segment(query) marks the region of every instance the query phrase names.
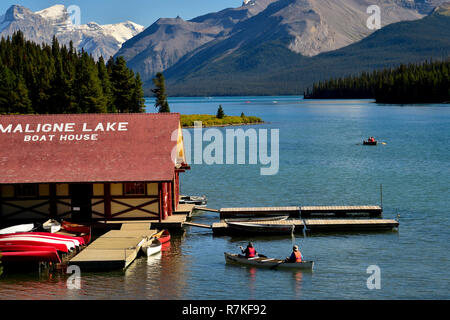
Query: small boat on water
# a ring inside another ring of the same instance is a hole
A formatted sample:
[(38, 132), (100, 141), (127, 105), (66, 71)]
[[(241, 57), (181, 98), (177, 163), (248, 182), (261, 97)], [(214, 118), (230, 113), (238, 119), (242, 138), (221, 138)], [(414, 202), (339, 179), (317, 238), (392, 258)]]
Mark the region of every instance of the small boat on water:
[(158, 239), (161, 243), (162, 244), (167, 243), (171, 238), (169, 231), (166, 229), (154, 235), (153, 238), (154, 238)]
[(286, 262), (283, 260), (272, 258), (264, 257), (260, 257), (246, 258), (241, 255), (224, 252), (226, 263), (231, 263), (250, 266), (255, 267), (278, 269), (306, 270), (313, 270), (314, 261), (293, 262)]
[(228, 227), (231, 231), (240, 233), (251, 234), (292, 234), (294, 230), (295, 226), (292, 224), (270, 224), (242, 222), (226, 222)]
[(207, 202), (207, 199), (205, 195), (201, 196), (187, 196), (181, 195), (179, 201), (180, 204), (194, 204), (198, 206), (206, 206)]
[(2, 229), (0, 229), (0, 235), (5, 234), (9, 234), (19, 232), (27, 232), (32, 231), (35, 227), (36, 226), (32, 223), (30, 224), (22, 224), (9, 227)]
[(363, 145), (377, 145), (378, 142), (376, 141), (368, 141), (364, 140), (363, 143)]
[(58, 221), (51, 219), (50, 219), (44, 223), (43, 222), (43, 226), (42, 224), (43, 229), (51, 233), (55, 233), (59, 231), (61, 229), (61, 225)]
[(141, 246), (141, 250), (147, 257), (155, 254), (159, 252), (161, 252), (162, 245), (160, 241), (158, 239), (152, 238)]
[(66, 221), (62, 221), (61, 225), (64, 230), (71, 233), (83, 233), (90, 234), (91, 232), (91, 227), (86, 225), (76, 224), (78, 223), (73, 223)]
[(260, 217), (262, 218), (255, 217), (239, 218), (225, 219), (224, 222), (250, 222), (269, 221), (283, 221), (288, 219), (290, 217), (288, 216), (272, 216), (270, 217)]

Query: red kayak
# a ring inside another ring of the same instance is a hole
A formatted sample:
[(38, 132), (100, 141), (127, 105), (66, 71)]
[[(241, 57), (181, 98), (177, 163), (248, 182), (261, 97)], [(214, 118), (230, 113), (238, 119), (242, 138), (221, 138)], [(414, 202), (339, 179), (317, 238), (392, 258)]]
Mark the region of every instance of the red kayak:
[(158, 240), (163, 244), (169, 241), (170, 241), (171, 237), (169, 231), (166, 229), (165, 229), (162, 234), (158, 237)]
[(76, 249), (80, 244), (78, 240), (72, 239), (65, 239), (51, 236), (34, 234), (32, 233), (26, 233), (24, 234), (18, 234), (4, 235), (0, 236), (0, 241), (9, 240), (27, 240), (40, 241), (44, 246), (48, 243), (62, 244), (66, 245), (68, 250)]
[(0, 238), (16, 236), (29, 236), (49, 238), (61, 240), (68, 240), (73, 242), (76, 246), (82, 245), (86, 244), (83, 237), (76, 237), (67, 235), (59, 234), (44, 232), (18, 232), (20, 233), (8, 234), (0, 235)]
[(49, 262), (62, 263), (57, 252), (47, 251), (21, 251), (17, 252), (1, 252), (1, 261), (4, 262)]
[(61, 252), (65, 253), (69, 252), (69, 248), (66, 244), (50, 240), (46, 241), (46, 239), (38, 238), (30, 238), (32, 237), (26, 238), (14, 237), (11, 237), (7, 238), (0, 238), (0, 245), (9, 245), (32, 246), (38, 247), (42, 246), (46, 246), (52, 247)]
[(0, 244), (0, 252), (11, 252), (30, 251), (48, 251), (57, 252), (57, 251), (54, 247), (48, 246), (42, 246), (22, 245), (8, 245)]
[(91, 232), (91, 227), (89, 226), (73, 223), (65, 221), (62, 221), (62, 228), (67, 231), (73, 233), (85, 233), (90, 234)]

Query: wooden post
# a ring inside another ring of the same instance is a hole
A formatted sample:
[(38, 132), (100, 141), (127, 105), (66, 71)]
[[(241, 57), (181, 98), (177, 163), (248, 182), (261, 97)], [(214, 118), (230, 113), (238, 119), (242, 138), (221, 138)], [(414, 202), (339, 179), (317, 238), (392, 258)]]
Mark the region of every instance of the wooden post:
[(55, 219), (56, 218), (58, 214), (57, 209), (57, 200), (56, 189), (56, 185), (55, 183), (51, 183), (50, 185), (49, 183), (49, 214), (51, 219)]
[(104, 208), (105, 220), (111, 220), (112, 213), (111, 210), (111, 184), (109, 183), (105, 183), (104, 186)]
[(163, 212), (163, 203), (161, 182), (158, 182), (158, 188), (159, 204), (159, 222), (163, 221), (162, 220)]
[(382, 188), (382, 184), (380, 184), (380, 194), (381, 204), (381, 208), (383, 208), (383, 199)]

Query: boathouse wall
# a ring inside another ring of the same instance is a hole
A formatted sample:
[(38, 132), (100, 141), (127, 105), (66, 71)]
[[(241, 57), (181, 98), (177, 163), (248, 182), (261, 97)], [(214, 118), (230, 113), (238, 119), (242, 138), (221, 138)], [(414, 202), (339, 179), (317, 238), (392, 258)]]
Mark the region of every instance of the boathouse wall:
[[(74, 201), (71, 187), (76, 184), (63, 183), (59, 184), (30, 184), (0, 185), (0, 220), (45, 220), (50, 218), (59, 219), (87, 220), (76, 216), (81, 210), (89, 209), (89, 220), (109, 220), (158, 219), (163, 220), (172, 215), (177, 208), (179, 195), (173, 192), (179, 191), (178, 178), (168, 182), (148, 182), (142, 183), (138, 182), (116, 183), (95, 183), (89, 184), (90, 198), (86, 208), (79, 208)], [(138, 184), (144, 187), (139, 194), (127, 192), (126, 187), (130, 184)], [(29, 190), (36, 189), (34, 194), (21, 195), (17, 192), (24, 185)]]

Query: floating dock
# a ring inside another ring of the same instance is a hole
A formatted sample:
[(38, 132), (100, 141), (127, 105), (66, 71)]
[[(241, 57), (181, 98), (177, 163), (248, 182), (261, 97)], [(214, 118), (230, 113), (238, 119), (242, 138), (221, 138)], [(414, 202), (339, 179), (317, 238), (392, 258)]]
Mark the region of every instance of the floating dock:
[(149, 239), (153, 235), (157, 233), (157, 230), (150, 230), (150, 223), (141, 223), (124, 223), (120, 230), (112, 230), (101, 236), (90, 244), (73, 258), (69, 260), (68, 264), (78, 266), (82, 271), (87, 270), (106, 270), (125, 269), (135, 260), (143, 243)]
[[(276, 221), (257, 221), (252, 223), (256, 224), (260, 223), (261, 224), (294, 225), (294, 233), (303, 233), (304, 231), (311, 232), (338, 232), (345, 231), (349, 232), (354, 231), (385, 231), (392, 230), (399, 227), (399, 223), (397, 220), (385, 219), (288, 219), (290, 220)], [(211, 227), (214, 235), (226, 235), (235, 234), (235, 230), (231, 231), (225, 221), (220, 221), (222, 222), (213, 223)]]
[[(382, 207), (371, 205), (363, 205), (361, 206), (302, 206), (266, 207), (229, 208), (223, 208), (219, 210), (221, 220), (222, 219), (233, 218), (256, 217), (265, 217), (287, 215), (292, 218), (309, 218), (314, 216), (325, 217), (348, 217), (346, 216), (359, 217), (368, 215), (371, 217), (378, 217), (382, 215)], [(201, 208), (195, 208), (198, 210), (204, 210)]]

